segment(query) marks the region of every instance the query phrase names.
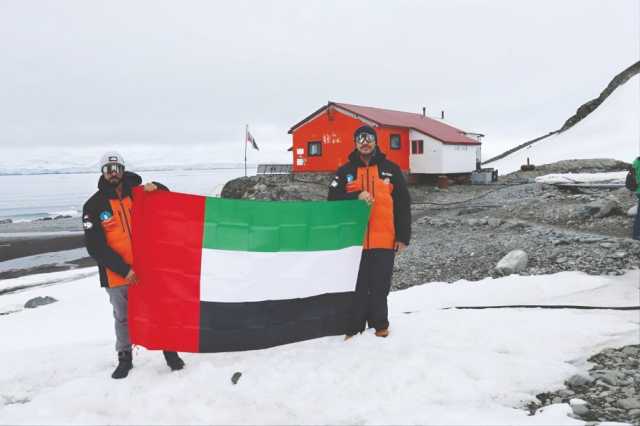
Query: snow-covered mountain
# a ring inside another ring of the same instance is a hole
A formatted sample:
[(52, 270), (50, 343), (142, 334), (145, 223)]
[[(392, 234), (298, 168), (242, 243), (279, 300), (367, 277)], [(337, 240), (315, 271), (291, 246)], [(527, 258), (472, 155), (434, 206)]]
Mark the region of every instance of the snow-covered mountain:
[[(3, 148), (3, 154), (0, 158), (0, 175), (64, 173), (95, 173), (99, 167), (98, 163), (101, 156), (107, 149), (113, 149), (122, 153), (129, 169), (139, 171), (162, 170), (200, 170), (237, 168), (244, 167), (241, 157), (241, 150), (237, 147), (237, 155), (231, 155), (223, 147), (208, 145), (189, 145), (183, 146), (161, 145), (116, 145), (107, 147), (103, 146), (87, 146), (81, 147), (59, 146), (46, 146), (34, 148), (27, 150), (19, 147)], [(255, 162), (268, 162), (269, 154), (259, 156), (252, 153), (248, 160), (249, 166), (255, 167)], [(236, 157), (239, 161), (225, 161), (224, 159)]]
[[(629, 162), (633, 161), (640, 153), (640, 122), (639, 118), (640, 110), (640, 73), (619, 87), (593, 112), (573, 127), (562, 133), (551, 136), (513, 154), (484, 166), (497, 168), (501, 174), (509, 173), (520, 169), (521, 165), (526, 164), (528, 157), (532, 164), (539, 165), (571, 159), (608, 158)], [(483, 147), (483, 157), (487, 159), (499, 153), (491, 151), (489, 134)], [(519, 142), (513, 142), (514, 147)]]

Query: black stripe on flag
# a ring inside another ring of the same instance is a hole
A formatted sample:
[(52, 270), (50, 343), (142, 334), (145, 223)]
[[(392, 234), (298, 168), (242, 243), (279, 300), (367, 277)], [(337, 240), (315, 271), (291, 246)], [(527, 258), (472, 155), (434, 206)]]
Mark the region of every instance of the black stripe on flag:
[(207, 302), (200, 301), (200, 352), (223, 352), (261, 349), (325, 336), (346, 334), (354, 292), (324, 294), (308, 298), (236, 303)]

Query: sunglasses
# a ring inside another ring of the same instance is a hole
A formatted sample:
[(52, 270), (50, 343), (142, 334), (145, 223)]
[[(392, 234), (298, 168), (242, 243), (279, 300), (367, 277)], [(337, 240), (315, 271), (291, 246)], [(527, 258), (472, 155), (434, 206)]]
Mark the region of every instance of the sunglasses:
[(111, 164), (107, 164), (103, 166), (102, 167), (102, 173), (106, 175), (109, 175), (113, 173), (122, 174), (124, 173), (124, 166), (120, 164), (112, 163)]
[(376, 143), (376, 136), (370, 133), (361, 133), (356, 136), (355, 140), (356, 144), (360, 145), (365, 144), (371, 144)]

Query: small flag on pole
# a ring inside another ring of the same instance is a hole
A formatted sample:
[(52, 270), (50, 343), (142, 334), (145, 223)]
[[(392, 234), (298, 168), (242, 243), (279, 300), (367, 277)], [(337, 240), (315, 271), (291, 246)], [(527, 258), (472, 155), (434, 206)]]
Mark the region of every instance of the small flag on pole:
[(246, 142), (251, 144), (252, 146), (255, 150), (259, 150), (259, 149), (254, 137), (253, 137), (249, 131), (247, 131), (247, 138)]

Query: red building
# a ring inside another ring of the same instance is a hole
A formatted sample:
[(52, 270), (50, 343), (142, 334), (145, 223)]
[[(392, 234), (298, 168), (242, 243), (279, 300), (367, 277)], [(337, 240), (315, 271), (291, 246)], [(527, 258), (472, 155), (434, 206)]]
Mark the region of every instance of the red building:
[(353, 135), (356, 129), (364, 124), (370, 125), (376, 129), (379, 148), (404, 171), (415, 173), (439, 174), (446, 173), (466, 173), (475, 170), (476, 164), (480, 159), (480, 134), (464, 132), (441, 121), (420, 114), (332, 102), (330, 102), (293, 126), (288, 133), (293, 135), (293, 172), (332, 172), (347, 161), (348, 156), (354, 149)]

